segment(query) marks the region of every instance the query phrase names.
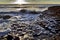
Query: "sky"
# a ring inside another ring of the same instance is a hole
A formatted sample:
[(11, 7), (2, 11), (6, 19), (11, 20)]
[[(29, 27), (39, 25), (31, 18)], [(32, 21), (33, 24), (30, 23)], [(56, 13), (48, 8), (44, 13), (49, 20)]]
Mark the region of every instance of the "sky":
[(18, 4), (25, 4), (28, 3), (26, 4), (30, 3), (33, 4), (31, 3), (40, 4), (60, 4), (60, 0), (0, 0), (0, 4), (6, 4), (10, 3), (15, 4), (13, 3)]

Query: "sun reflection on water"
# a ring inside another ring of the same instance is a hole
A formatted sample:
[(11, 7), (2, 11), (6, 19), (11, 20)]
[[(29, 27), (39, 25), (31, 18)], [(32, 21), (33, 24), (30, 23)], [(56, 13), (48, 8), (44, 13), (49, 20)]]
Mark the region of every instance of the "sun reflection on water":
[(29, 3), (24, 0), (16, 0), (16, 1), (12, 3), (17, 4), (24, 4)]

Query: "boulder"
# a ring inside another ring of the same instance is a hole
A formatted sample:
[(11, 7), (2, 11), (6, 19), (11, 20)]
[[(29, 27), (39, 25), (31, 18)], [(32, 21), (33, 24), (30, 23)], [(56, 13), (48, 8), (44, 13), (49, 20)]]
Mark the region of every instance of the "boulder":
[(53, 6), (48, 8), (49, 11), (55, 13), (53, 15), (57, 16), (55, 15), (60, 16), (60, 6)]

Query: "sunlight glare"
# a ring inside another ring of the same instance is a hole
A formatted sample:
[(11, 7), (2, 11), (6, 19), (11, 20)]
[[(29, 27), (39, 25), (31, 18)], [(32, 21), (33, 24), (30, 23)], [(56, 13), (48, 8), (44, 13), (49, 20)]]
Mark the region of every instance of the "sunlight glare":
[(24, 0), (17, 0), (13, 3), (16, 4), (24, 4), (29, 3)]

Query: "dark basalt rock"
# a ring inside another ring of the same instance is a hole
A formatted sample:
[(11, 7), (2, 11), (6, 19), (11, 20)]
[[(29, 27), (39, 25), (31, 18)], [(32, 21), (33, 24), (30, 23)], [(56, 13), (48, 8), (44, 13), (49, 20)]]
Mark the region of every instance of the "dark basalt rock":
[(19, 11), (22, 13), (24, 13), (28, 10), (23, 9)]
[(48, 10), (55, 12), (59, 12), (60, 8), (60, 6), (51, 6), (53, 7), (49, 7)]
[(48, 8), (49, 11), (55, 13), (51, 15), (54, 16), (60, 16), (60, 6), (53, 6)]
[(30, 11), (31, 14), (38, 14), (38, 12), (34, 11)]
[(8, 19), (12, 17), (13, 16), (5, 15), (7, 16), (3, 16), (3, 19)]
[(0, 15), (0, 19), (1, 18), (4, 16)]

